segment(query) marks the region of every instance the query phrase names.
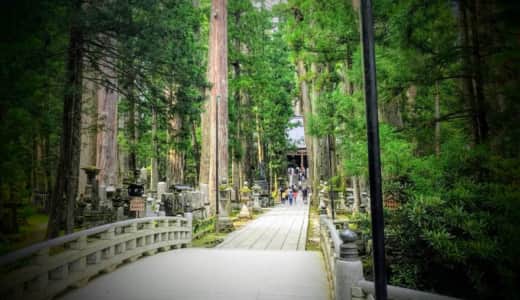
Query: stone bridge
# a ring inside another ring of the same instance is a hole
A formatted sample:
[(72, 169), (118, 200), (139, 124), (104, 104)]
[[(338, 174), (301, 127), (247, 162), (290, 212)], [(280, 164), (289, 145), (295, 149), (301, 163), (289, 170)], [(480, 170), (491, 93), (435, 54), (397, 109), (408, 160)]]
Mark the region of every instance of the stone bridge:
[[(283, 300), (300, 299), (316, 300), (337, 299), (373, 299), (373, 283), (363, 279), (362, 267), (355, 244), (356, 235), (349, 231), (342, 231), (325, 215), (321, 215), (321, 252), (305, 251), (305, 245), (308, 215), (308, 207), (304, 205), (282, 206), (274, 208), (240, 230), (229, 235), (224, 242), (214, 249), (204, 249), (190, 248), (192, 236), (192, 219), (189, 213), (181, 217), (161, 217), (134, 219), (96, 227), (40, 243), (7, 255), (0, 258), (1, 275), (0, 290), (1, 299), (122, 299), (242, 299)], [(446, 297), (395, 287), (389, 287), (389, 299), (453, 299)]]

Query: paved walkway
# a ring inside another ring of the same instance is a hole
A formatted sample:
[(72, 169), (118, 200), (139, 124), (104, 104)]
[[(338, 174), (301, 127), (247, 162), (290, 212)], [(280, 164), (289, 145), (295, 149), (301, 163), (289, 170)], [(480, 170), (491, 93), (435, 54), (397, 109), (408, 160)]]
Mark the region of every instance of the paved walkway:
[(273, 250), (305, 250), (308, 218), (308, 205), (297, 204), (292, 206), (279, 206), (266, 213), (243, 228), (230, 234), (217, 248), (238, 249)]
[(294, 300), (298, 299), (309, 300), (327, 300), (329, 296), (327, 278), (322, 259), (319, 252), (304, 251), (308, 208), (304, 206), (277, 207), (228, 237), (221, 245), (219, 249), (200, 249), (194, 248), (175, 250), (147, 257), (122, 267), (109, 274), (103, 275), (91, 281), (86, 287), (69, 292), (62, 298), (66, 300), (171, 300), (175, 299), (190, 300)]

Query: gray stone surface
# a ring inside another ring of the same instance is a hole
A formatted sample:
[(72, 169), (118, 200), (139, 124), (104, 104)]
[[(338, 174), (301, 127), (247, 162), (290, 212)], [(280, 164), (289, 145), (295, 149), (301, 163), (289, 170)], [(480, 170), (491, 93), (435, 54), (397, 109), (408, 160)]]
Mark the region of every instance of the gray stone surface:
[(63, 296), (63, 300), (84, 300), (88, 299), (105, 300), (111, 299), (132, 300), (142, 299), (159, 300), (173, 299), (192, 300), (198, 299), (281, 300), (329, 300), (327, 276), (320, 252), (295, 251), (305, 249), (305, 241), (307, 226), (308, 206), (294, 206), (279, 206), (266, 213), (240, 230), (233, 233), (216, 249), (180, 249), (141, 259), (95, 279), (83, 288), (71, 291)]
[(83, 288), (71, 291), (63, 296), (63, 300), (84, 300), (88, 299), (107, 300), (175, 299), (191, 300), (200, 299), (237, 299), (244, 300), (253, 299), (260, 300), (291, 299), (328, 300), (328, 285), (322, 261), (318, 252), (291, 251), (249, 251), (225, 249), (182, 249), (163, 253), (142, 259), (122, 267), (111, 273), (96, 278)]
[(271, 250), (305, 250), (305, 245), (308, 217), (308, 205), (299, 205), (287, 206), (281, 205), (272, 209), (255, 220), (243, 228), (230, 234), (217, 248), (240, 249)]
[(352, 295), (353, 297), (357, 297), (361, 298), (364, 297), (364, 293), (362, 289), (359, 287), (352, 287), (351, 289)]

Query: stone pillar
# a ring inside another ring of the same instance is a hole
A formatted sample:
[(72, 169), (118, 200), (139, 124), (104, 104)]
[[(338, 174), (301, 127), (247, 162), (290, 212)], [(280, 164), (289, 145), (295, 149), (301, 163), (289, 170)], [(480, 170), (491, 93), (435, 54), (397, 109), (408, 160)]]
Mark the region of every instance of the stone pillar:
[(357, 234), (347, 228), (339, 233), (340, 238), (343, 242), (340, 249), (340, 258), (336, 261), (335, 276), (335, 284), (334, 282), (336, 299), (340, 300), (357, 300), (357, 298), (353, 298), (352, 293), (352, 287), (355, 287), (359, 281), (363, 279), (363, 274), (362, 263), (358, 255), (358, 251), (356, 243), (357, 238)]
[[(229, 218), (230, 212), (231, 192), (232, 188), (230, 187), (223, 190), (219, 189), (219, 213), (217, 225), (219, 232), (230, 232), (234, 229), (232, 220)], [(224, 184), (228, 183), (224, 179)]]
[(252, 189), (253, 189), (253, 194), (252, 192), (253, 200), (253, 210), (256, 211), (261, 211), (260, 197), (261, 187), (257, 184), (255, 184)]
[(98, 209), (99, 204), (98, 185), (96, 178), (100, 170), (95, 167), (89, 166), (85, 167), (82, 167), (87, 177), (87, 183), (85, 187), (85, 190), (84, 195), (87, 201), (87, 202), (91, 203), (93, 209)]
[(162, 195), (167, 192), (167, 186), (166, 182), (159, 182), (157, 185), (157, 197), (158, 201), (162, 201)]
[(187, 212), (183, 214), (185, 215), (184, 216), (187, 220), (187, 226), (188, 226), (190, 230), (189, 231), (189, 235), (188, 239), (190, 240), (191, 243), (193, 231), (192, 223), (193, 225), (193, 214), (191, 212)]

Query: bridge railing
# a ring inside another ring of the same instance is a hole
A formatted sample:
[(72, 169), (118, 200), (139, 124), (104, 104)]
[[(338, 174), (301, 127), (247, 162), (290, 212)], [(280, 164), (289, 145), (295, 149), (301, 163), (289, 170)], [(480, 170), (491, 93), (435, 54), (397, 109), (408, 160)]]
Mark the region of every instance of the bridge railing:
[(155, 217), (134, 219), (103, 225), (42, 242), (0, 257), (0, 295), (6, 299), (49, 299), (71, 287), (80, 287), (87, 283), (89, 279), (101, 273), (112, 271), (123, 263), (132, 262), (143, 256), (152, 255), (160, 251), (187, 247), (191, 244), (192, 236), (192, 217), (190, 212), (183, 216), (173, 217)]
[[(330, 219), (324, 210), (320, 216), (320, 238), (321, 249), (324, 255), (327, 270), (330, 275), (334, 298), (337, 300), (373, 300), (375, 294), (373, 282), (364, 279), (362, 263), (358, 255), (357, 240), (357, 236), (354, 232), (349, 230), (345, 224), (338, 224)], [(395, 300), (412, 300), (416, 299), (427, 300), (456, 300), (456, 298), (404, 288), (388, 285), (388, 299)], [(338, 230), (337, 227), (342, 227), (346, 229)]]

